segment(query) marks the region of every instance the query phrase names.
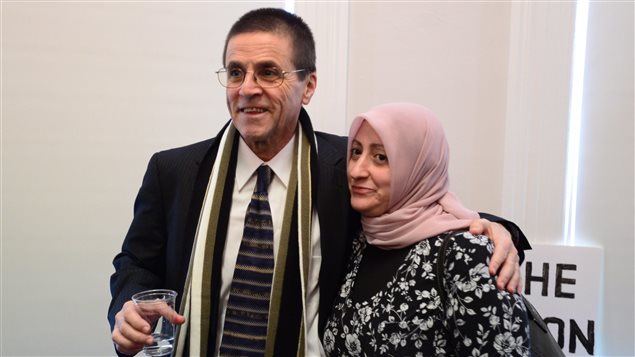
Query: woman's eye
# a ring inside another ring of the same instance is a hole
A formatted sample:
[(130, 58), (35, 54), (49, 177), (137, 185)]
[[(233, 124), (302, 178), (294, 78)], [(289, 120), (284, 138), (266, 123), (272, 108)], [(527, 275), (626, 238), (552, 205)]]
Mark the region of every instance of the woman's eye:
[(384, 154), (376, 154), (375, 156), (378, 161), (383, 162), (387, 162), (388, 160), (386, 155)]
[(351, 156), (359, 156), (361, 154), (361, 150), (358, 148), (351, 148)]

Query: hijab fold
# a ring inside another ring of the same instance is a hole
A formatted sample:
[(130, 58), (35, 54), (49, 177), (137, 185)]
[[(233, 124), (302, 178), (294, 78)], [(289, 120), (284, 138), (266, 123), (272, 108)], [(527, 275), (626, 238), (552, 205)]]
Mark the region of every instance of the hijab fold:
[(358, 115), (350, 126), (348, 146), (348, 159), (350, 159), (351, 144), (363, 122), (367, 122), (376, 132), (384, 145), (390, 169), (390, 199), (388, 212), (376, 217), (362, 217), (362, 225), (368, 243), (384, 249), (396, 249), (405, 247), (447, 231), (468, 227), (472, 220), (479, 218), (477, 213), (464, 207), (456, 196), (449, 189), (448, 167), (449, 163), (449, 147), (441, 124), (434, 114), (423, 106), (411, 103), (389, 103), (374, 107), (368, 112)]

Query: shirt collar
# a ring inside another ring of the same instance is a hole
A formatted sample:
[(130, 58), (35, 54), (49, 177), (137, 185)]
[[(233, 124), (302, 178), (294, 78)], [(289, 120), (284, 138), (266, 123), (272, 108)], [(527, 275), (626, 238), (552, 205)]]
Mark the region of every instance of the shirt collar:
[(251, 150), (244, 141), (242, 137), (240, 137), (237, 157), (238, 163), (236, 170), (235, 184), (239, 187), (239, 191), (243, 190), (245, 186), (259, 166), (266, 163), (272, 170), (274, 174), (273, 179), (277, 178), (278, 181), (283, 184), (285, 188), (288, 187), (290, 173), (293, 162), (293, 149), (297, 134), (283, 148), (281, 151), (268, 162), (264, 162), (255, 154)]

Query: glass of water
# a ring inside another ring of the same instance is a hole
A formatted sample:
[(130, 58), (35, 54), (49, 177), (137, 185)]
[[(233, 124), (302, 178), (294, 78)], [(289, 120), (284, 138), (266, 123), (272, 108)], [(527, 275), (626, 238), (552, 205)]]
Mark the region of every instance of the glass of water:
[(173, 346), (175, 327), (165, 316), (172, 310), (174, 310), (177, 293), (173, 290), (161, 289), (157, 289), (140, 292), (132, 296), (132, 299), (138, 308), (139, 312), (144, 319), (150, 323), (152, 332), (153, 343), (144, 347), (143, 351), (146, 356), (169, 356), (173, 350)]

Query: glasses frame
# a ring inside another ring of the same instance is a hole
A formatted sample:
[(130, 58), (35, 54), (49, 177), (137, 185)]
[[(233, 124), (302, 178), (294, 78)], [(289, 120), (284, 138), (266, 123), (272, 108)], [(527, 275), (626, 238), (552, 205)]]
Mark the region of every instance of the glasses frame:
[(263, 88), (275, 88), (281, 86), (284, 82), (288, 74), (297, 73), (307, 71), (307, 69), (300, 69), (289, 71), (282, 71), (280, 75), (280, 83), (273, 85), (267, 85), (262, 83), (258, 81), (258, 77), (256, 76), (255, 71), (244, 71), (244, 75), (242, 80), (239, 84), (235, 85), (231, 85), (225, 84), (221, 78), (222, 75), (226, 76), (228, 69), (223, 67), (216, 71), (218, 81), (223, 87), (228, 88), (238, 88), (243, 85), (248, 73), (252, 73), (253, 75), (254, 82)]

